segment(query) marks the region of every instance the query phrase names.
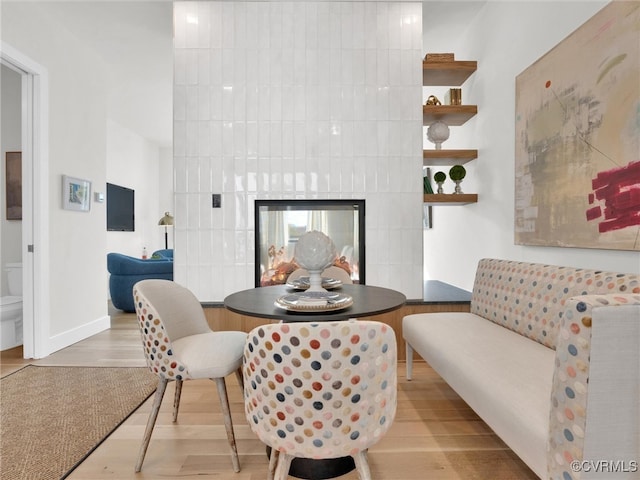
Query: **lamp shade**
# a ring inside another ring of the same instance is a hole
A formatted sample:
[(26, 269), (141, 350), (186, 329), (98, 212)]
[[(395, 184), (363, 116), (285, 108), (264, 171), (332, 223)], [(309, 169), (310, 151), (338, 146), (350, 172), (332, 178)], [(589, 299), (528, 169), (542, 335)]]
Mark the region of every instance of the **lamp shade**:
[(173, 225), (174, 223), (174, 218), (169, 212), (165, 212), (164, 216), (159, 220), (158, 225), (166, 226), (169, 225)]

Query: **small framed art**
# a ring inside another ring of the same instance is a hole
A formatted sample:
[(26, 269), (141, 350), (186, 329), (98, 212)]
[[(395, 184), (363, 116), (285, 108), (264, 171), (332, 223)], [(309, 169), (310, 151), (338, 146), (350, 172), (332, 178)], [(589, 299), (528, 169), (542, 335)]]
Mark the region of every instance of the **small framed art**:
[(68, 210), (85, 211), (85, 212), (90, 210), (91, 195), (91, 182), (83, 179), (62, 175), (62, 204), (63, 208)]

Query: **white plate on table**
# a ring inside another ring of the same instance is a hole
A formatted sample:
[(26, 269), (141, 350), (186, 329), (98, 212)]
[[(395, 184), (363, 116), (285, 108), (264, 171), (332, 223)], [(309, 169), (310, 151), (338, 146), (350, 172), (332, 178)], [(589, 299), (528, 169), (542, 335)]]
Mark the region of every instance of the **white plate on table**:
[(301, 312), (322, 312), (340, 310), (348, 307), (353, 304), (352, 296), (334, 292), (321, 292), (313, 291), (311, 292), (297, 292), (280, 296), (275, 302), (275, 306), (288, 311)]
[[(287, 281), (286, 285), (291, 288), (298, 290), (307, 290), (310, 286), (310, 281), (309, 276), (301, 276), (294, 280)], [(328, 290), (338, 288), (342, 286), (342, 282), (343, 281), (327, 277), (322, 277), (322, 282), (321, 287)]]

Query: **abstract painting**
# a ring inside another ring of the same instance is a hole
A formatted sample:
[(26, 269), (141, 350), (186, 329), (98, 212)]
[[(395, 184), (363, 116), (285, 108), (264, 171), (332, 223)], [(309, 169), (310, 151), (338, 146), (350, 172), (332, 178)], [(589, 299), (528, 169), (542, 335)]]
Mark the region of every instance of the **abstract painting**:
[(607, 5), (555, 47), (516, 77), (515, 200), (515, 243), (523, 245), (556, 246), (640, 251), (640, 40), (640, 2), (614, 2)]

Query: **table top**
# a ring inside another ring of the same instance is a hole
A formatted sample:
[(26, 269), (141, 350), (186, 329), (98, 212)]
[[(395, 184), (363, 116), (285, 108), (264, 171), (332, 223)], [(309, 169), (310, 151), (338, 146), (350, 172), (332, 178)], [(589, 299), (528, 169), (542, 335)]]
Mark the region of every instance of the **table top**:
[(261, 287), (244, 290), (227, 296), (224, 300), (224, 306), (228, 309), (239, 314), (263, 318), (282, 320), (286, 322), (305, 321), (328, 321), (370, 316), (389, 312), (401, 307), (406, 301), (405, 295), (395, 290), (368, 285), (346, 284), (333, 291), (349, 295), (353, 298), (353, 305), (343, 310), (324, 312), (290, 312), (277, 307), (273, 304), (278, 297), (295, 291), (285, 285)]

